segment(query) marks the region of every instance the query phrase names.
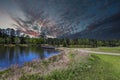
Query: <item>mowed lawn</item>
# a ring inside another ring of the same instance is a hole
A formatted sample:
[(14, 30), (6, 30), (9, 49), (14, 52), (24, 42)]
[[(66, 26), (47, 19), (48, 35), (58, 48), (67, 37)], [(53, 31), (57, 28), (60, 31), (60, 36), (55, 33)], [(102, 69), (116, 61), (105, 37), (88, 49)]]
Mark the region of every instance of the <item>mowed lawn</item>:
[(95, 69), (96, 69), (100, 70), (101, 74), (102, 72), (104, 77), (102, 80), (120, 80), (120, 56), (104, 55), (93, 54), (95, 55), (95, 56), (99, 58), (99, 62), (96, 64)]
[(89, 55), (89, 57), (87, 57), (86, 61), (81, 62), (81, 59), (77, 57), (79, 56), (77, 55), (71, 55), (72, 57), (70, 58), (75, 58), (71, 60), (71, 64), (69, 65), (67, 69), (59, 70), (52, 71), (50, 74), (46, 75), (32, 74), (34, 75), (25, 75), (20, 78), (20, 80), (120, 80), (120, 56), (103, 55), (98, 54), (93, 54)]
[(98, 48), (91, 48), (91, 50), (104, 52), (116, 53), (120, 53), (120, 47), (100, 47)]

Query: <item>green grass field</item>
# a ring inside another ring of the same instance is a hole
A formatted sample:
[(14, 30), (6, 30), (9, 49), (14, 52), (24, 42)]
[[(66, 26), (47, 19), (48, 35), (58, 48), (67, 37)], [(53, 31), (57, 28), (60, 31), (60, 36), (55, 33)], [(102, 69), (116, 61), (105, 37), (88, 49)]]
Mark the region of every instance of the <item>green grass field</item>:
[(98, 51), (107, 52), (116, 53), (120, 53), (120, 47), (101, 47), (97, 48), (91, 48), (91, 50)]
[(28, 75), (24, 75), (19, 79), (22, 80), (119, 80), (120, 78), (120, 56), (115, 56), (105, 55), (101, 55), (93, 54), (88, 57), (90, 58), (87, 58), (85, 62), (82, 62), (80, 57), (76, 59), (75, 55), (70, 55), (70, 58), (73, 58), (71, 63), (68, 67), (67, 69), (59, 70), (55, 70), (50, 73), (51, 74), (43, 75), (38, 74)]

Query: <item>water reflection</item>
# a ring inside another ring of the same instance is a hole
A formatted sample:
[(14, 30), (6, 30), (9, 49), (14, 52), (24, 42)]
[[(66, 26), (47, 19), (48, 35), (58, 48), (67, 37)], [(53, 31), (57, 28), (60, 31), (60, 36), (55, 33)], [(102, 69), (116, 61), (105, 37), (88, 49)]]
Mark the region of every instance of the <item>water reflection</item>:
[(47, 58), (51, 56), (59, 53), (59, 52), (53, 49), (43, 49), (39, 47), (6, 47), (0, 46), (0, 69), (2, 69), (10, 67), (10, 66), (15, 64), (22, 65), (26, 62), (29, 62), (35, 59), (42, 59)]

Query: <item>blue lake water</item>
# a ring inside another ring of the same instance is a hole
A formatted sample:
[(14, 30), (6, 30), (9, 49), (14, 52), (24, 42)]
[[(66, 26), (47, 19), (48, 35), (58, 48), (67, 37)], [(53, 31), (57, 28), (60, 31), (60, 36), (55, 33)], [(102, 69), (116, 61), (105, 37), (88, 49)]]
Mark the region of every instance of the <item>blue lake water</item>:
[(13, 65), (17, 65), (16, 64), (20, 66), (22, 66), (25, 62), (29, 62), (33, 60), (40, 59), (48, 58), (54, 55), (59, 54), (59, 51), (57, 51), (54, 49), (45, 49), (38, 47), (6, 47), (0, 46), (0, 69), (3, 69), (8, 68)]

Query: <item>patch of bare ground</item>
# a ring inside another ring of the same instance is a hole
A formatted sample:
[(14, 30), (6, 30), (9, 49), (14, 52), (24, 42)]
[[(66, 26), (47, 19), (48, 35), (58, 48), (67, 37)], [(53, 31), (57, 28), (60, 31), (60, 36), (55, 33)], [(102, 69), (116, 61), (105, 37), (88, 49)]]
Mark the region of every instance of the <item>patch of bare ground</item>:
[(24, 64), (24, 66), (20, 67), (19, 67), (16, 65), (12, 66), (8, 74), (7, 73), (7, 78), (4, 79), (7, 80), (19, 80), (20, 77), (26, 75), (30, 75), (34, 74), (43, 75), (50, 74), (51, 71), (55, 70), (66, 69), (70, 64), (72, 62), (75, 60), (78, 60), (78, 58), (80, 59), (81, 57), (81, 62), (84, 61), (85, 63), (86, 59), (85, 61), (86, 58), (84, 57), (88, 57), (88, 54), (83, 52), (83, 53), (77, 50), (65, 48), (60, 48), (58, 49), (62, 52), (60, 54), (56, 55), (53, 56), (47, 59), (41, 60), (34, 60), (31, 62)]

